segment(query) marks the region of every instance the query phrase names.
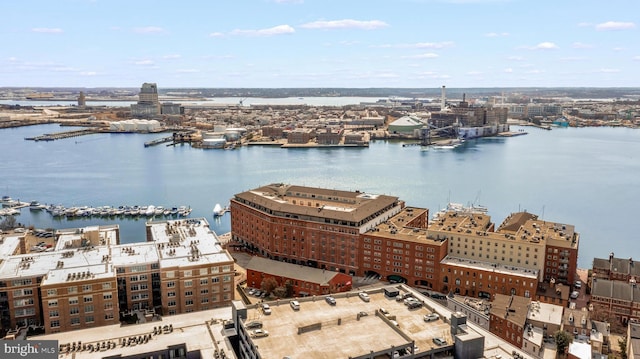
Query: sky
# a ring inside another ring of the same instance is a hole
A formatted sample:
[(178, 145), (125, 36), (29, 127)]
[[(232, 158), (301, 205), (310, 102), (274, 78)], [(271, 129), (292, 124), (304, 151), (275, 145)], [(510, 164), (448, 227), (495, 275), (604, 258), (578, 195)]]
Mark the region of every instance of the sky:
[(0, 4), (2, 46), (0, 50), (0, 87), (138, 87), (145, 82), (156, 82), (158, 87), (259, 88), (331, 87), (356, 88), (386, 87), (397, 88), (480, 87), (640, 87), (640, 0), (256, 0), (172, 0), (2, 0)]

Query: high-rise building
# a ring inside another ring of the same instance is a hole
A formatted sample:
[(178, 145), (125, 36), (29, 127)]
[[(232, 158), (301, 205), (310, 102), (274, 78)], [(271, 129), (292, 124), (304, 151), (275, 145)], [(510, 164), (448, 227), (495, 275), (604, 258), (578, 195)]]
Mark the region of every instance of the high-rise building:
[(156, 83), (143, 83), (139, 95), (139, 100), (136, 104), (132, 104), (131, 107), (132, 117), (152, 117), (160, 115), (161, 111), (160, 103), (158, 97), (158, 92)]

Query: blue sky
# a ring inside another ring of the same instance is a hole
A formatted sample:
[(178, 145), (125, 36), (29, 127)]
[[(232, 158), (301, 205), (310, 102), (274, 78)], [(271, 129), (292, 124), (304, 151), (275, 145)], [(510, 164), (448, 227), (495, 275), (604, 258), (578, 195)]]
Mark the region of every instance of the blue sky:
[(640, 87), (640, 0), (362, 0), (205, 0), (201, 1), (101, 0), (7, 0), (0, 3), (2, 44), (0, 52), (0, 86), (103, 87), (138, 87), (144, 82), (155, 82), (161, 87), (441, 87)]

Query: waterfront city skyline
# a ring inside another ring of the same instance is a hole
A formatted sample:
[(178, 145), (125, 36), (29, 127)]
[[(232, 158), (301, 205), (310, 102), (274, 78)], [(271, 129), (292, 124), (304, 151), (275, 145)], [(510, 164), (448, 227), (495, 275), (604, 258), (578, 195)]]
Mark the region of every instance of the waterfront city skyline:
[(632, 1), (615, 1), (607, 7), (596, 1), (531, 3), (514, 0), (425, 0), (354, 2), (295, 0), (279, 0), (186, 4), (176, 8), (174, 3), (144, 1), (86, 1), (30, 1), (2, 4), (3, 13), (10, 14), (0, 27), (5, 35), (5, 50), (0, 62), (4, 86), (81, 87), (136, 87), (143, 82), (153, 81), (168, 87), (436, 87), (444, 83), (449, 87), (592, 87), (624, 87), (637, 85), (640, 75), (635, 69), (640, 63), (640, 46), (637, 42), (639, 24), (629, 14), (636, 13), (640, 5)]

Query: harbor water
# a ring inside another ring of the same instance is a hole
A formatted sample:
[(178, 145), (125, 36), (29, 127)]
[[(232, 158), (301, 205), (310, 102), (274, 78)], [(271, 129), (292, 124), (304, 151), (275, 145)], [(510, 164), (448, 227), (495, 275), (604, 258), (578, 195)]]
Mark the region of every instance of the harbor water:
[[(70, 206), (160, 205), (168, 208), (183, 205), (192, 207), (191, 217), (206, 217), (217, 234), (230, 231), (230, 214), (215, 218), (212, 211), (217, 202), (224, 207), (235, 193), (276, 182), (367, 192), (397, 196), (409, 205), (429, 208), (432, 214), (450, 202), (487, 206), (494, 222), (500, 224), (509, 213), (526, 210), (546, 220), (574, 225), (581, 236), (578, 265), (583, 268), (591, 267), (593, 257), (606, 257), (613, 251), (616, 256), (640, 258), (640, 247), (637, 243), (637, 209), (640, 202), (640, 131), (626, 128), (567, 128), (548, 131), (534, 128), (511, 127), (513, 131), (526, 130), (529, 135), (506, 138), (487, 138), (471, 140), (454, 149), (423, 151), (420, 146), (403, 146), (404, 141), (375, 141), (367, 148), (329, 148), (285, 149), (269, 146), (251, 146), (228, 150), (202, 150), (185, 145), (144, 147), (144, 143), (165, 134), (96, 134), (48, 142), (25, 141), (26, 137), (73, 129), (52, 124), (0, 130), (0, 194), (25, 202), (36, 200), (42, 203)], [(16, 218), (22, 224), (39, 228), (73, 228), (96, 224), (119, 223), (123, 243), (143, 241), (145, 237), (144, 223), (148, 219), (102, 218), (56, 219), (46, 212), (23, 208)]]

